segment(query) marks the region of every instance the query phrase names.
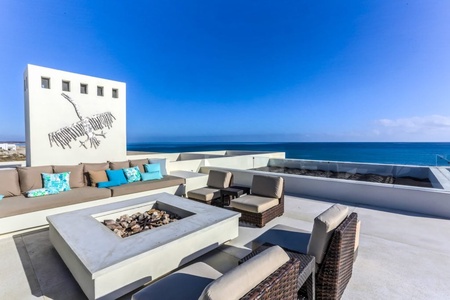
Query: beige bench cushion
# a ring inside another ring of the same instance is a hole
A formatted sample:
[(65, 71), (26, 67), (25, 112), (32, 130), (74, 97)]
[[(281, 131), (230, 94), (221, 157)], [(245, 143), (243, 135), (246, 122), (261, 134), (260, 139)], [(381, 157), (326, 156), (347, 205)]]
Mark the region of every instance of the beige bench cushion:
[(316, 263), (321, 264), (328, 246), (329, 241), (334, 231), (339, 224), (347, 217), (348, 213), (348, 207), (343, 205), (335, 204), (321, 214), (315, 218), (312, 232), (310, 241), (308, 247), (307, 254), (315, 256), (316, 260)]
[(221, 276), (223, 274), (203, 262), (198, 262), (171, 274), (141, 290), (132, 296), (132, 300), (163, 299), (177, 300), (194, 299), (198, 299), (205, 287), (214, 280)]
[(189, 191), (187, 194), (189, 198), (206, 202), (213, 200), (211, 199), (216, 199), (220, 197), (220, 190), (219, 190), (215, 188), (210, 188), (204, 187), (206, 188), (201, 188)]
[(0, 195), (4, 195), (6, 197), (17, 196), (21, 195), (20, 185), (19, 184), (19, 177), (18, 173), (16, 169), (13, 169), (9, 170), (0, 170)]
[(138, 167), (140, 172), (142, 173), (146, 172), (145, 171), (144, 165), (149, 163), (149, 160), (147, 159), (137, 159), (135, 160), (130, 160), (129, 163), (130, 167), (134, 167), (136, 166)]
[(109, 180), (108, 179), (106, 171), (102, 170), (98, 171), (90, 171), (88, 172), (89, 176), (89, 182), (90, 182), (92, 187), (96, 187), (97, 183), (101, 182), (105, 182)]
[(87, 186), (95, 186), (95, 182), (94, 184), (90, 181), (90, 177), (89, 172), (94, 171), (104, 171), (108, 169), (109, 169), (109, 163), (107, 162), (103, 162), (105, 163), (84, 163), (83, 166), (83, 170), (85, 182)]
[(109, 188), (113, 197), (125, 195), (153, 190), (161, 189), (170, 187), (184, 185), (186, 180), (183, 178), (169, 175), (165, 175), (162, 179), (156, 180), (140, 181), (124, 184), (119, 186), (109, 187)]
[(270, 198), (253, 195), (245, 195), (239, 198), (231, 200), (231, 206), (237, 209), (256, 213), (260, 213), (265, 211), (279, 204), (279, 198)]
[(53, 169), (52, 166), (38, 166), (36, 167), (18, 167), (17, 169), (19, 176), (20, 187), (22, 192), (25, 192), (30, 190), (43, 188), (42, 173), (53, 173)]
[(70, 172), (69, 178), (69, 182), (70, 188), (77, 188), (84, 187), (85, 185), (83, 173), (83, 168), (84, 168), (83, 164), (78, 164), (80, 165), (54, 165), (53, 168), (53, 172), (56, 173)]
[(276, 198), (281, 198), (283, 191), (283, 185), (284, 179), (281, 177), (270, 176), (260, 175), (254, 175), (253, 177), (251, 190), (252, 194), (261, 196), (265, 197)]
[(216, 170), (210, 170), (207, 183), (207, 186), (213, 188), (219, 189), (228, 188), (230, 185), (232, 174), (231, 172)]
[(111, 190), (91, 187), (83, 187), (81, 188), (75, 188), (68, 191), (60, 192), (59, 194), (43, 196), (34, 198), (27, 198), (23, 195), (19, 196), (4, 198), (0, 203), (0, 218), (7, 217), (49, 209), (97, 200), (111, 197)]
[(127, 159), (127, 161), (109, 162), (109, 166), (111, 170), (116, 170), (121, 169), (128, 168), (130, 167), (130, 163)]
[(203, 292), (199, 299), (208, 300), (220, 300), (239, 299), (284, 264), (289, 261), (289, 257), (280, 246), (275, 246), (269, 248), (261, 253), (242, 264), (232, 269), (208, 285)]

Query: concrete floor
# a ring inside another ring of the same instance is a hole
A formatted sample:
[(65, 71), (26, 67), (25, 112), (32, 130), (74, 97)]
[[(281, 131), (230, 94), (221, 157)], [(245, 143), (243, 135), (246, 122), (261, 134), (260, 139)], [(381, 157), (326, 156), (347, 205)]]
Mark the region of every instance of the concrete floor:
[[(450, 220), (396, 211), (391, 211), (370, 207), (355, 206), (348, 204), (351, 211), (356, 211), (362, 223), (361, 230), (359, 254), (354, 266), (353, 275), (342, 299), (450, 299)], [(45, 228), (20, 234), (0, 236), (0, 299), (87, 299), (49, 241), (47, 228)], [(290, 196), (286, 196), (285, 215), (274, 220), (261, 229), (241, 223), (238, 238), (198, 259), (211, 265), (223, 273), (236, 265), (238, 260), (250, 252), (252, 240), (266, 230), (279, 223), (297, 227), (307, 231), (311, 231), (314, 218), (330, 206), (333, 202), (322, 201)], [(130, 299), (131, 293), (121, 298)]]

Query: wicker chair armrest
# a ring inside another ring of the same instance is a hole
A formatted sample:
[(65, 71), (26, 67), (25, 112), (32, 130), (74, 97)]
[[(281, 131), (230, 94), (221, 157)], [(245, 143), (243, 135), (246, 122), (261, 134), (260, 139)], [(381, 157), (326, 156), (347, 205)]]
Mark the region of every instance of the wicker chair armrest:
[(297, 281), (300, 265), (300, 260), (296, 258), (292, 258), (279, 268), (241, 298), (246, 300), (255, 299), (281, 299), (279, 300), (297, 299), (297, 293), (298, 289), (297, 285)]

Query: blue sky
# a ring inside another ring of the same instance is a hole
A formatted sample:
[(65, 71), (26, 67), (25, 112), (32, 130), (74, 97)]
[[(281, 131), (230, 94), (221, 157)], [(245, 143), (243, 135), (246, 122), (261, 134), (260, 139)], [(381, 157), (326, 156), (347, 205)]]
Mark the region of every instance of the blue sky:
[(2, 91), (0, 95), (0, 140), (25, 140), (24, 124), (22, 75), (27, 63), (127, 82), (127, 137), (129, 142), (188, 141), (300, 141), (450, 141), (450, 1), (419, 0), (403, 1), (380, 0), (330, 1), (283, 0), (277, 1), (179, 1), (161, 0), (149, 1), (1, 0), (0, 5), (0, 79)]

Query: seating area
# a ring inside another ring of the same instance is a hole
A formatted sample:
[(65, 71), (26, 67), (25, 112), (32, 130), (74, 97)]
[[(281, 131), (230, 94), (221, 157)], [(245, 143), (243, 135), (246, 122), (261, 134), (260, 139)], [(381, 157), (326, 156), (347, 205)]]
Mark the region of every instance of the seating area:
[[(411, 214), (400, 211), (390, 211), (373, 207), (357, 206), (346, 203), (349, 215), (355, 212), (362, 221), (360, 244), (357, 259), (353, 265), (352, 276), (345, 289), (341, 299), (415, 299), (420, 298), (443, 299), (450, 293), (450, 288), (446, 283), (446, 278), (450, 277), (448, 247), (448, 234), (450, 227), (448, 220), (433, 218), (425, 215)], [(85, 295), (50, 243), (47, 229), (9, 236), (3, 236), (0, 240), (0, 254), (4, 268), (11, 272), (0, 272), (0, 296), (6, 299), (86, 299)], [(295, 229), (296, 239), (301, 239), (304, 232), (306, 243), (300, 242), (306, 250), (314, 225), (314, 219), (334, 204), (333, 202), (289, 195), (285, 195), (285, 203), (286, 213), (268, 223), (263, 229), (243, 223), (239, 226), (239, 236), (215, 250), (200, 257), (193, 262), (206, 264), (221, 274), (225, 274), (236, 267), (239, 261), (255, 250), (260, 248), (260, 244), (265, 242), (260, 237), (267, 237), (264, 233), (274, 229), (286, 229), (284, 234), (289, 235), (288, 229)], [(119, 298), (127, 300), (140, 291), (136, 290)], [(205, 287), (207, 283), (201, 286), (200, 293)], [(187, 267), (180, 265), (180, 270)], [(186, 288), (183, 295), (188, 295)], [(293, 252), (285, 250), (288, 255)]]
[[(367, 222), (372, 231), (374, 222), (370, 220), (371, 215), (390, 214), (347, 205), (324, 202), (317, 206), (318, 200), (304, 200), (289, 195), (287, 204), (283, 177), (254, 174), (251, 178), (251, 188), (230, 201), (229, 206), (223, 208), (241, 213), (238, 237), (186, 265), (182, 264), (171, 273), (121, 298), (138, 300), (151, 298), (190, 299), (302, 299), (350, 299), (359, 298), (363, 295), (361, 285), (368, 285), (372, 279), (367, 270), (380, 281), (371, 260), (382, 252), (377, 252), (375, 244), (371, 244), (372, 249), (360, 248), (361, 221), (359, 211), (363, 211), (364, 227)], [(108, 170), (138, 169), (141, 174), (146, 173), (147, 159), (133, 161), (82, 165), (84, 189), (110, 192), (110, 198), (123, 196), (119, 189), (114, 194), (114, 188), (130, 188), (145, 184), (142, 180), (105, 188), (98, 188), (98, 182), (104, 182), (104, 176), (95, 176), (104, 172), (109, 180)], [(221, 191), (233, 185), (233, 172), (210, 169), (205, 187), (188, 191), (186, 201), (194, 200), (208, 205), (221, 197)], [(42, 242), (30, 242), (39, 236), (40, 241), (48, 239), (48, 231), (17, 235), (13, 240), (18, 253), (29, 253), (29, 261), (11, 259), (12, 263), (24, 264), (26, 270), (25, 264), (32, 264), (33, 274), (26, 274), (25, 278), (48, 276), (38, 270), (43, 268), (30, 251), (33, 244), (42, 246)], [(38, 260), (63, 263), (50, 245), (38, 250)], [(73, 189), (59, 193), (60, 196), (83, 190), (77, 186), (77, 177), (71, 177), (70, 185)], [(29, 172), (40, 175), (46, 167), (36, 167), (32, 169), (22, 168), (17, 174)], [(78, 287), (68, 272), (61, 284)], [(45, 279), (39, 279), (43, 295), (50, 295), (45, 291), (54, 287), (45, 287)], [(50, 174), (57, 174), (68, 166), (53, 166)], [(30, 207), (42, 203), (21, 195), (25, 201), (30, 201)], [(0, 239), (0, 246), (11, 249), (5, 239)], [(34, 182), (19, 178), (19, 185)], [(78, 174), (79, 166), (72, 166), (71, 172)], [(36, 199), (50, 199), (56, 195), (48, 195)], [(152, 182), (164, 182), (167, 175)], [(84, 295), (81, 291), (75, 298), (83, 299)], [(374, 236), (384, 236), (385, 232), (376, 232)], [(50, 263), (45, 268), (60, 268)], [(58, 200), (47, 203), (58, 206)], [(2, 250), (0, 254), (6, 257), (10, 255)], [(0, 280), (8, 281), (8, 277), (0, 276)], [(385, 279), (383, 285), (391, 285)], [(288, 216), (284, 214), (287, 205)], [(392, 219), (393, 224), (397, 225), (397, 221)], [(305, 227), (305, 221), (311, 225)], [(376, 265), (384, 263), (380, 260)], [(367, 239), (367, 229), (364, 234)]]
[(315, 279), (315, 291), (316, 299), (340, 299), (352, 275), (353, 265), (354, 261), (355, 245), (357, 238), (357, 225), (358, 221), (356, 212), (348, 215), (348, 207), (339, 204), (335, 204), (315, 218), (312, 232), (308, 233), (293, 227), (276, 225), (253, 241), (253, 248), (258, 249), (261, 244), (266, 245), (266, 243), (279, 245), (287, 251), (295, 253), (306, 254), (314, 257), (316, 262)]
[(190, 299), (218, 300), (241, 299), (277, 299), (284, 300), (297, 299), (297, 281), (300, 264), (298, 258), (290, 258), (278, 245), (267, 249), (250, 260), (223, 274), (206, 264), (201, 262), (193, 264), (167, 276), (133, 295), (132, 300), (159, 299), (185, 300)]
[(207, 186), (202, 188), (191, 190), (187, 192), (187, 197), (190, 199), (202, 202), (207, 204), (211, 204), (213, 200), (220, 198), (220, 190), (227, 188), (231, 186), (232, 180), (232, 173), (230, 172), (218, 170), (210, 170), (208, 177)]
[[(312, 232), (308, 235), (296, 228), (276, 226), (267, 231), (252, 242), (253, 251), (239, 261), (240, 265), (226, 273), (222, 274), (210, 266), (199, 263), (184, 268), (168, 276), (145, 288), (132, 297), (136, 300), (147, 299), (151, 296), (162, 295), (163, 291), (170, 290), (172, 294), (170, 299), (254, 299), (256, 290), (260, 299), (295, 299), (299, 296), (309, 299), (340, 299), (352, 275), (356, 237), (357, 213), (348, 214), (349, 210), (347, 206), (335, 204), (315, 218)], [(289, 261), (292, 265), (296, 263), (294, 279), (283, 278), (290, 272), (281, 267)], [(272, 285), (272, 280), (285, 287), (280, 290)], [(262, 178), (256, 178), (255, 188), (261, 183)], [(188, 297), (182, 294), (187, 290)], [(272, 276), (274, 272), (281, 275)], [(305, 263), (309, 259), (311, 264)], [(277, 278), (286, 273), (282, 278)], [(282, 284), (285, 280), (289, 281)]]
[(98, 205), (104, 202), (122, 201), (123, 196), (132, 195), (140, 195), (164, 192), (181, 195), (185, 193), (185, 179), (170, 175), (166, 169), (165, 160), (157, 159), (139, 159), (116, 162), (90, 163), (81, 163), (77, 165), (62, 165), (27, 167), (19, 167), (12, 169), (0, 170), (0, 194), (4, 196), (0, 202), (0, 234), (47, 224), (45, 217), (50, 214), (73, 210), (81, 206), (85, 207)]

